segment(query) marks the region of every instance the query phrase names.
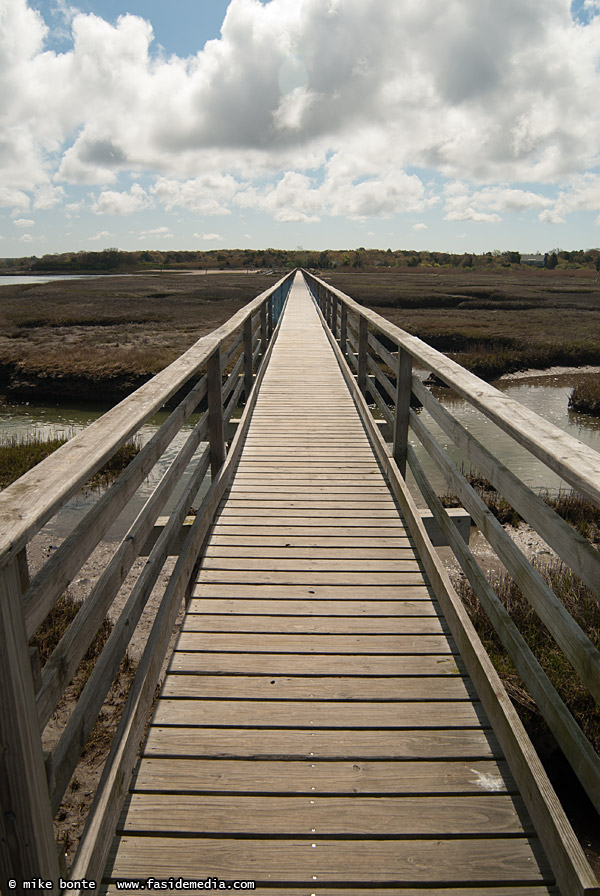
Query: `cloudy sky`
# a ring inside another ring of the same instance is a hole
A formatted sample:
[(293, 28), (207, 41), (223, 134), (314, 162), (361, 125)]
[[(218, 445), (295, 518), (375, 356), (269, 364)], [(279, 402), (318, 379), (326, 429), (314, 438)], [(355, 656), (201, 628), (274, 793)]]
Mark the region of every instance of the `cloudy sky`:
[(40, 255), (56, 251), (101, 249), (257, 247), (353, 248), (358, 246), (469, 251), (589, 248), (600, 245), (600, 0), (403, 0), (84, 0), (0, 0), (0, 256)]

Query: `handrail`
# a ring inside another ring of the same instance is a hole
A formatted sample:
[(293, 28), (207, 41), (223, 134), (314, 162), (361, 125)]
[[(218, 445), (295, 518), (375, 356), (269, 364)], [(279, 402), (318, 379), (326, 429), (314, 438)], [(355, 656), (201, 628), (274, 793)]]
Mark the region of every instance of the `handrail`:
[[(523, 483), (450, 414), (412, 371), (413, 362), (429, 370), (570, 483), (596, 506), (600, 506), (600, 455), (483, 381), (443, 355), (313, 275), (303, 272), (326, 322), (348, 361), (359, 388), (379, 409), (393, 436), (393, 455), (404, 477), (407, 461), (423, 497), (455, 552), (464, 572), (555, 737), (596, 808), (600, 811), (600, 759), (585, 737), (507, 614), (432, 488), (408, 440), (409, 428), (417, 437), (509, 571), (596, 701), (600, 700), (600, 653), (537, 571), (524, 556), (410, 405), (412, 394), (460, 450), (555, 551), (596, 597), (600, 597), (600, 553)], [(396, 352), (383, 345), (379, 335), (396, 347)]]
[[(590, 448), (490, 385), (420, 339), (401, 329), (322, 280), (305, 272), (306, 277), (319, 301), (327, 301), (327, 308), (333, 307), (333, 299), (348, 311), (355, 313), (358, 317), (391, 340), (414, 360), (431, 371), (436, 376), (567, 481), (596, 506), (600, 508), (600, 455)], [(324, 316), (330, 322), (332, 312), (328, 309)]]
[[(108, 818), (114, 818), (127, 787), (132, 764), (158, 678), (176, 614), (189, 585), (202, 540), (214, 516), (217, 498), (228, 482), (239, 443), (295, 271), (247, 304), (216, 331), (198, 340), (183, 355), (0, 494), (0, 515), (4, 523), (0, 538), (0, 891), (9, 879), (26, 880), (36, 877), (56, 882), (52, 893), (57, 893), (59, 868), (52, 821), (127, 649), (131, 636), (206, 477), (212, 483), (195, 519), (188, 555), (179, 558), (157, 609), (143, 659), (136, 674), (127, 706), (102, 777), (106, 784), (97, 802), (109, 798), (106, 819), (92, 811), (75, 865), (83, 878), (98, 873), (112, 840)], [(27, 643), (162, 455), (195, 412), (200, 416), (98, 578), (42, 670), (34, 673), (38, 664)], [(27, 556), (29, 542), (97, 470), (161, 408), (174, 397), (179, 402), (168, 418), (30, 581)], [(53, 751), (43, 755), (41, 734), (124, 583), (129, 594), (98, 660)], [(162, 510), (187, 468), (189, 476), (174, 508), (135, 582), (126, 581)], [(226, 428), (244, 393), (246, 409), (229, 450), (225, 438)]]
[[(575, 570), (591, 578), (598, 595), (600, 555), (570, 527), (536, 497), (524, 485), (465, 430), (412, 373), (413, 359), (452, 380), (443, 356), (307, 272), (302, 272), (321, 313), (323, 322), (378, 459), (396, 497), (448, 626), (506, 757), (552, 867), (561, 892), (583, 896), (600, 893), (600, 887), (517, 714), (423, 525), (423, 520), (405, 480), (407, 462), (421, 493), (511, 659), (593, 804), (600, 810), (600, 758), (572, 717), (438, 497), (408, 440), (409, 427), (419, 438), (488, 539), (496, 546), (527, 598), (544, 619), (592, 692), (597, 695), (600, 655), (535, 570), (521, 554), (460, 471), (411, 407), (411, 394), (417, 396), (448, 435), (481, 467), (501, 494), (505, 490), (522, 507), (524, 517), (536, 528), (569, 545), (560, 545), (559, 555), (569, 553)], [(387, 445), (371, 410), (373, 402), (382, 412), (393, 447)], [(370, 330), (378, 332), (398, 348), (395, 354), (385, 347)], [(472, 377), (479, 384), (477, 392), (489, 399), (491, 387)], [(394, 396), (390, 395), (389, 367), (396, 379)], [(597, 466), (600, 457), (585, 450), (584, 455)], [(535, 414), (527, 414), (530, 426), (540, 421)]]

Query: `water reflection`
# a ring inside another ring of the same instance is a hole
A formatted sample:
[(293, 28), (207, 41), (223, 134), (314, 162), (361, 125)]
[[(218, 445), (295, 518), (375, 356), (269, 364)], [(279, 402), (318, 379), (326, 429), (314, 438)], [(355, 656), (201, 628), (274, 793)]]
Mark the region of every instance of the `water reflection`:
[[(571, 411), (568, 407), (568, 399), (574, 386), (594, 374), (577, 372), (553, 372), (497, 381), (493, 385), (505, 394), (600, 453), (600, 418)], [(509, 468), (534, 490), (557, 490), (571, 486), (487, 419), (484, 415), (449, 389), (435, 386), (432, 391), (441, 403), (455, 416), (458, 421)], [(422, 418), (459, 468), (470, 471), (472, 464), (432, 420), (427, 411), (421, 410)], [(415, 438), (411, 436), (411, 443), (439, 493), (444, 493), (445, 484), (435, 465)]]

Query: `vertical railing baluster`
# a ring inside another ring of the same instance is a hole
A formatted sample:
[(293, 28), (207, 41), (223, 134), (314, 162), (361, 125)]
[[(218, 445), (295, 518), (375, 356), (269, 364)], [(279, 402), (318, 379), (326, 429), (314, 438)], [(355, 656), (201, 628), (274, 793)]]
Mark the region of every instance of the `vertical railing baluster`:
[(253, 351), (252, 328), (252, 317), (250, 314), (244, 323), (243, 330), (244, 371), (244, 385), (245, 399), (247, 403), (253, 384)]
[(7, 880), (16, 880), (19, 890), (22, 882), (35, 876), (54, 882), (54, 888), (46, 892), (57, 893), (59, 872), (58, 852), (54, 837), (52, 815), (35, 701), (35, 691), (22, 607), (23, 562), (22, 558), (14, 560), (0, 572), (0, 704), (0, 838), (0, 885), (4, 893)]
[(207, 381), (208, 429), (211, 471), (213, 481), (225, 459), (225, 445), (222, 396), (222, 371), (221, 350), (220, 345), (209, 358), (206, 365)]
[(361, 315), (359, 319), (358, 350), (358, 386), (363, 395), (366, 394), (367, 376), (367, 352), (368, 344), (367, 340), (368, 334), (368, 327), (367, 320)]
[(261, 341), (261, 354), (264, 358), (267, 349), (268, 341), (267, 312), (267, 308), (268, 300), (262, 303), (260, 310), (260, 319)]
[(340, 333), (340, 349), (343, 355), (346, 356), (347, 348), (347, 305), (343, 302), (341, 310)]
[(398, 345), (398, 360), (397, 373), (395, 417), (393, 437), (393, 455), (402, 476), (405, 477), (406, 473), (408, 438), (411, 390), (412, 372), (412, 357)]

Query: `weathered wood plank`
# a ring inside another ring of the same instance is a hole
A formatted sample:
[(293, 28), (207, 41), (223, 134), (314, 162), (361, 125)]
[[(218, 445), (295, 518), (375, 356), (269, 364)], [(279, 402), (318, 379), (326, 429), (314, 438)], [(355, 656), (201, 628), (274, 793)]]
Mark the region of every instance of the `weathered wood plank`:
[(202, 560), (202, 569), (209, 576), (215, 571), (224, 572), (228, 570), (249, 572), (252, 577), (254, 570), (281, 572), (291, 571), (300, 572), (366, 572), (370, 573), (417, 572), (422, 568), (414, 555), (405, 559), (390, 559), (380, 558), (376, 559), (318, 558), (278, 558), (251, 558), (247, 557), (235, 558), (208, 556)]
[[(308, 834), (335, 836), (343, 835), (376, 836), (385, 830), (389, 837), (489, 835), (522, 835), (524, 808), (521, 800), (500, 793), (491, 796), (395, 797), (283, 797), (147, 794), (132, 794), (126, 804), (119, 830), (127, 835), (154, 832), (212, 835), (247, 834), (250, 829), (253, 834), (302, 836)], [(533, 833), (532, 825), (526, 820), (526, 833)]]
[(354, 585), (332, 584), (319, 584), (312, 582), (308, 584), (261, 584), (255, 583), (243, 584), (211, 583), (197, 584), (193, 590), (193, 597), (237, 597), (281, 599), (294, 598), (309, 598), (313, 596), (317, 599), (357, 599), (406, 600), (431, 599), (430, 587), (418, 579), (414, 582), (390, 586), (366, 584)]
[(390, 572), (374, 572), (370, 571), (358, 572), (311, 570), (300, 571), (294, 570), (243, 570), (201, 569), (198, 578), (198, 584), (217, 583), (244, 584), (249, 581), (253, 584), (304, 584), (315, 585), (322, 584), (345, 585), (376, 585), (401, 586), (405, 584), (418, 584), (423, 581), (423, 575), (419, 570)]
[(182, 632), (178, 640), (178, 650), (231, 651), (267, 653), (310, 654), (318, 653), (351, 654), (363, 653), (372, 654), (439, 654), (455, 652), (446, 636), (420, 635), (346, 635), (246, 634), (231, 634)]
[(152, 725), (141, 751), (142, 756), (151, 757), (232, 759), (236, 758), (281, 760), (322, 759), (354, 760), (358, 759), (437, 760), (485, 760), (502, 758), (494, 733), (488, 729), (452, 729), (396, 730), (391, 734), (387, 731), (343, 729), (324, 730), (288, 729), (264, 729), (244, 728), (242, 737), (239, 729), (213, 728), (164, 727)]
[(316, 689), (313, 700), (277, 700), (274, 693), (271, 699), (159, 699), (154, 712), (154, 724), (165, 725), (247, 726), (268, 728), (279, 727), (311, 727), (346, 728), (351, 718), (353, 728), (418, 728), (439, 727), (453, 728), (475, 727), (485, 723), (485, 717), (477, 703), (457, 701), (392, 701), (380, 703), (372, 701), (319, 701)]
[(388, 635), (399, 634), (441, 634), (448, 629), (437, 616), (378, 617), (369, 620), (344, 617), (318, 618), (307, 616), (252, 616), (213, 614), (188, 612), (180, 629), (184, 632), (221, 633), (311, 634), (315, 635), (350, 634)]
[(493, 760), (455, 761), (355, 761), (305, 761), (201, 760), (146, 758), (140, 762), (134, 778), (134, 787), (137, 792), (152, 792), (164, 790), (181, 793), (225, 792), (252, 793), (304, 793), (409, 794), (458, 793), (475, 795), (485, 793), (515, 793), (515, 785), (506, 763)]
[(257, 879), (261, 881), (356, 881), (394, 881), (410, 883), (437, 883), (441, 881), (510, 882), (554, 880), (536, 841), (524, 838), (366, 841), (291, 840), (279, 841), (238, 839), (146, 838), (123, 836), (118, 844), (119, 877), (147, 877), (149, 867), (156, 877), (182, 876), (194, 879), (209, 875), (224, 879)]
[(371, 675), (389, 676), (400, 675), (418, 676), (449, 675), (456, 676), (463, 673), (460, 661), (454, 654), (392, 655), (361, 654), (350, 652), (346, 654), (312, 653), (309, 660), (306, 654), (283, 653), (279, 654), (232, 652), (220, 652), (213, 650), (188, 652), (182, 649), (180, 644), (173, 654), (169, 669), (175, 672), (188, 672), (260, 674), (274, 675), (281, 674), (348, 675), (366, 676)]
[(340, 601), (336, 600), (299, 600), (291, 598), (284, 600), (234, 598), (230, 599), (194, 598), (188, 603), (188, 613), (210, 613), (249, 614), (255, 617), (262, 614), (309, 616), (313, 618), (342, 616), (347, 617), (372, 617), (439, 616), (439, 610), (432, 600), (363, 601), (357, 600)]
[(392, 560), (414, 560), (416, 556), (413, 547), (407, 543), (399, 547), (366, 547), (362, 546), (348, 547), (317, 545), (310, 547), (293, 545), (288, 541), (275, 546), (260, 544), (245, 546), (233, 543), (216, 544), (212, 538), (204, 553), (204, 564), (206, 568), (206, 558), (234, 558), (253, 559), (262, 558), (276, 562), (282, 559), (304, 559), (316, 561), (325, 560), (352, 562), (374, 560), (388, 562)]
[(344, 677), (276, 676), (253, 676), (245, 675), (173, 674), (167, 676), (161, 692), (161, 699), (177, 698), (200, 699), (207, 698), (257, 700), (307, 700), (311, 699), (345, 701), (349, 700), (383, 702), (388, 701), (450, 701), (469, 700), (476, 696), (472, 685), (458, 676), (434, 677)]
[[(556, 888), (534, 883), (504, 886), (495, 886), (480, 882), (474, 887), (433, 887), (427, 886), (426, 896), (561, 896)], [(269, 885), (268, 896), (318, 896), (344, 896), (348, 896), (348, 887), (319, 886), (318, 891), (310, 883), (303, 886), (290, 883), (289, 885), (277, 886)], [(391, 886), (374, 886), (368, 883), (352, 882), (352, 894), (368, 896), (424, 896), (423, 889), (405, 885)], [(104, 896), (115, 896), (123, 891), (114, 884), (102, 887), (99, 892)]]

